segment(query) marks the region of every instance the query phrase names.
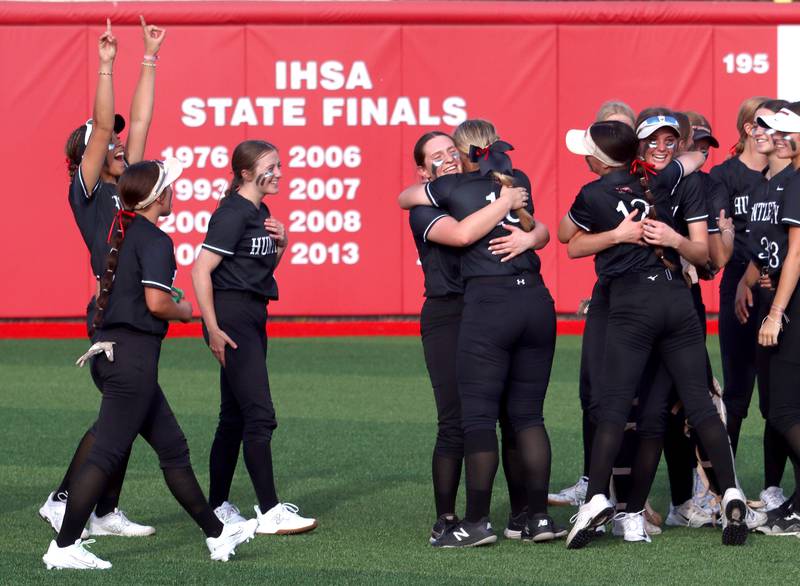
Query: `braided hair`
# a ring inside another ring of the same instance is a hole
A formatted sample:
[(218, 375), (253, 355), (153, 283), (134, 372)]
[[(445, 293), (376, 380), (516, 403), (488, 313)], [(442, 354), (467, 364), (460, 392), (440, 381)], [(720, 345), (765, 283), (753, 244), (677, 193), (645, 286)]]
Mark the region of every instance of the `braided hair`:
[(123, 206), (112, 223), (108, 236), (109, 250), (106, 259), (105, 268), (100, 277), (100, 291), (96, 301), (96, 311), (90, 329), (90, 336), (102, 325), (104, 315), (114, 283), (115, 275), (118, 265), (120, 252), (124, 244), (125, 232), (137, 214), (132, 211), (137, 204), (147, 198), (159, 178), (159, 165), (154, 161), (143, 161), (129, 166), (120, 178), (118, 185), (120, 196)]

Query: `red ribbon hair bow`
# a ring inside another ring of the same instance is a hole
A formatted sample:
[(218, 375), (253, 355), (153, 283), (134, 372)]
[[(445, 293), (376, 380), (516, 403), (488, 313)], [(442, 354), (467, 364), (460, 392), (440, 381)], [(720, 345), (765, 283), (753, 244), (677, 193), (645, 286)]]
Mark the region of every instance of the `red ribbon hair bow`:
[(133, 212), (120, 209), (114, 217), (108, 235), (107, 239), (107, 243), (110, 243), (111, 238), (114, 232), (115, 226), (119, 223), (119, 228), (124, 238), (125, 229), (122, 221), (123, 217), (133, 218), (137, 215)]
[(641, 170), (646, 177), (648, 173), (654, 176), (657, 175), (654, 165), (643, 160), (639, 159), (635, 159), (631, 165), (630, 170), (631, 173), (634, 174)]

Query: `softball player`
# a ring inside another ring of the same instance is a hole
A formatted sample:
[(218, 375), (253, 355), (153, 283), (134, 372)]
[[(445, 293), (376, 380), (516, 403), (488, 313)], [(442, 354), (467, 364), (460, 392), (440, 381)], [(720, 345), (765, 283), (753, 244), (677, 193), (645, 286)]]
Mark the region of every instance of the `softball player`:
[[(574, 231), (608, 232), (638, 207), (645, 217), (643, 231), (647, 246), (615, 245), (596, 254), (597, 275), (608, 284), (609, 306), (606, 339), (605, 368), (596, 412), (598, 423), (593, 449), (586, 503), (580, 508), (567, 541), (568, 548), (580, 548), (587, 544), (595, 528), (609, 520), (615, 511), (604, 494), (635, 392), (651, 352), (657, 347), (678, 389), (690, 420), (698, 431), (717, 471), (721, 486), (726, 490), (723, 502), (724, 518), (723, 544), (742, 544), (746, 538), (744, 494), (736, 487), (734, 469), (725, 431), (707, 393), (702, 334), (688, 290), (676, 271), (681, 256), (696, 262), (707, 255), (705, 217), (704, 209), (700, 208), (702, 218), (690, 225), (691, 241), (679, 235), (673, 227), (671, 194), (683, 175), (685, 167), (678, 161), (666, 166), (651, 180), (647, 177), (655, 172), (647, 162), (635, 164), (635, 176), (627, 171), (639, 148), (638, 139), (649, 139), (655, 160), (664, 160), (662, 153), (676, 138), (664, 125), (677, 127), (677, 122), (659, 116), (642, 121), (635, 134), (624, 124), (611, 122), (595, 124), (589, 131), (570, 131), (567, 144), (570, 151), (586, 156), (590, 168), (602, 178), (583, 187), (564, 222), (572, 222)], [(641, 514), (631, 513), (627, 521), (643, 529)], [(646, 467), (638, 461), (643, 454), (644, 418), (636, 467)], [(686, 155), (699, 166), (703, 156)], [(687, 203), (684, 213), (688, 220), (694, 219)], [(637, 483), (636, 478), (629, 503), (631, 508)], [(647, 485), (648, 478), (639, 478), (639, 485)], [(642, 505), (647, 494), (639, 495)]]
[[(119, 135), (125, 127), (125, 120), (119, 115), (115, 115), (112, 76), (117, 44), (108, 21), (106, 31), (99, 40), (100, 66), (93, 119), (72, 132), (65, 146), (71, 183), (69, 201), (75, 221), (90, 255), (92, 269), (98, 280), (103, 270), (107, 251), (106, 238), (116, 213), (120, 210), (116, 184), (126, 165), (126, 160), (133, 163), (143, 159), (146, 139), (152, 117), (155, 83), (155, 62), (166, 33), (163, 29), (148, 24), (141, 18), (145, 54), (131, 107), (131, 126), (126, 146), (122, 145)], [(89, 533), (95, 535), (147, 536), (155, 532), (153, 527), (134, 523), (117, 507), (128, 461), (127, 455), (113, 476), (89, 520)], [(58, 533), (64, 513), (71, 475), (79, 470), (94, 442), (95, 426), (84, 434), (60, 486), (48, 496), (39, 513)], [(87, 327), (91, 322), (94, 311), (94, 297), (87, 306)]]
[(769, 533), (777, 535), (800, 535), (800, 462), (800, 402), (796, 387), (800, 369), (800, 327), (800, 299), (797, 284), (800, 279), (800, 175), (796, 172), (800, 165), (800, 102), (794, 102), (772, 115), (757, 115), (757, 123), (772, 133), (776, 156), (791, 163), (780, 171), (770, 163), (771, 178), (767, 189), (761, 191), (750, 205), (750, 220), (748, 225), (752, 254), (750, 263), (738, 287), (736, 306), (737, 315), (742, 323), (750, 317), (745, 294), (756, 285), (760, 274), (768, 277), (772, 288), (759, 288), (760, 303), (758, 342), (759, 389), (766, 387), (766, 405), (762, 405), (769, 424), (784, 437), (794, 467), (795, 491), (792, 500), (776, 509), (781, 514), (773, 518)]
[[(742, 154), (711, 170), (712, 175), (727, 185), (729, 193), (741, 210), (744, 205), (745, 217), (740, 223), (745, 227), (738, 226), (733, 258), (726, 269), (720, 291), (720, 341), (725, 377), (725, 403), (728, 415), (728, 425), (732, 446), (736, 448), (742, 421), (747, 414), (757, 370), (757, 316), (762, 312), (759, 306), (761, 295), (749, 296), (747, 319), (740, 321), (735, 310), (738, 285), (749, 263), (748, 242), (746, 228), (749, 217), (749, 200), (757, 193), (766, 189), (767, 176), (775, 176), (789, 163), (776, 155), (772, 134), (757, 124), (756, 117), (773, 115), (789, 103), (783, 100), (768, 100), (759, 102), (746, 112), (744, 127), (748, 134)], [(780, 485), (789, 453), (789, 449), (781, 433), (770, 424), (768, 417), (768, 393), (765, 385), (759, 384), (759, 407), (765, 422), (763, 437), (764, 471), (764, 486), (759, 498), (764, 504), (764, 512), (778, 509), (787, 500)], [(751, 160), (761, 167), (758, 171), (751, 169)]]
[[(454, 512), (463, 456), (463, 437), (461, 427), (461, 409), (457, 387), (456, 348), (463, 305), (463, 284), (460, 267), (460, 251), (455, 248), (469, 245), (489, 232), (511, 211), (514, 190), (502, 190), (500, 198), (460, 222), (436, 208), (418, 205), (410, 210), (409, 220), (425, 278), (425, 302), (421, 311), (420, 322), (424, 354), (434, 392), (438, 416), (438, 432), (432, 460), (432, 471), (437, 520), (431, 532), (431, 544), (460, 522)], [(503, 410), (500, 418), (503, 469), (507, 480), (511, 510), (508, 524), (504, 531), (506, 538), (519, 539), (525, 524), (527, 503), (522, 466), (508, 419)], [(445, 175), (461, 173), (462, 167), (459, 152), (449, 135), (435, 131), (424, 135), (415, 144), (414, 156), (420, 181), (427, 182)], [(542, 248), (550, 238), (545, 224), (538, 223), (533, 231), (527, 233), (507, 223), (502, 223), (510, 235), (491, 240), (489, 248), (502, 256), (501, 262), (506, 262), (526, 250)]]
[(162, 341), (171, 319), (191, 321), (192, 307), (187, 301), (174, 302), (171, 289), (176, 270), (171, 239), (156, 226), (158, 218), (171, 213), (172, 183), (183, 169), (176, 159), (164, 161), (147, 161), (131, 165), (118, 182), (122, 206), (108, 236), (110, 247), (102, 276), (92, 324), (93, 346), (78, 360), (80, 364), (91, 358), (91, 367), (103, 393), (96, 429), (96, 439), (85, 461), (70, 481), (71, 491), (61, 529), (42, 558), (47, 568), (108, 569), (112, 565), (88, 551), (79, 537), (109, 478), (125, 459), (137, 434), (142, 435), (157, 453), (168, 487), (177, 500), (203, 530), (212, 559), (227, 561), (237, 545), (252, 538), (257, 525), (256, 520), (225, 526), (217, 519), (200, 489), (190, 463), (188, 444), (158, 383), (158, 363)]
[[(535, 541), (553, 540), (559, 532), (547, 513), (547, 492), (550, 468), (550, 444), (543, 422), (542, 409), (551, 369), (555, 340), (555, 316), (553, 302), (541, 278), (539, 257), (532, 250), (503, 264), (489, 249), (488, 241), (501, 234), (501, 227), (497, 228), (463, 251), (461, 266), (465, 286), (464, 305), (458, 343), (458, 389), (461, 402), (466, 474), (467, 506), (464, 520), (434, 543), (441, 547), (468, 547), (492, 543), (497, 541), (488, 518), (494, 477), (498, 464), (496, 425), (504, 398), (523, 464), (528, 501), (527, 520), (521, 539)], [(461, 220), (497, 199), (502, 185), (517, 185), (529, 191), (530, 182), (523, 172), (513, 169), (506, 153), (512, 146), (499, 140), (493, 126), (483, 120), (467, 120), (456, 129), (454, 139), (470, 173), (442, 177), (422, 187), (408, 188), (400, 197), (401, 207), (433, 205), (446, 211), (457, 220)], [(534, 206), (529, 202), (526, 209), (532, 214)], [(516, 223), (519, 219), (508, 216), (506, 220)]]
[(258, 522), (257, 533), (266, 534), (302, 533), (314, 529), (317, 524), (315, 519), (301, 517), (295, 504), (279, 502), (274, 483), (271, 449), (272, 434), (277, 425), (271, 398), (266, 360), (267, 345), (266, 324), (268, 302), (278, 298), (278, 288), (273, 274), (288, 244), (284, 226), (272, 217), (268, 208), (262, 201), (265, 196), (277, 194), (282, 173), (278, 151), (272, 144), (258, 140), (249, 140), (238, 144), (232, 155), (233, 181), (230, 190), (211, 217), (206, 237), (192, 271), (194, 288), (203, 319), (204, 336), (214, 356), (221, 363), (220, 384), (221, 400), (219, 420), (210, 456), (210, 504), (223, 522), (242, 521), (239, 510), (228, 501), (230, 487), (242, 443), (245, 462), (258, 499), (255, 509)]

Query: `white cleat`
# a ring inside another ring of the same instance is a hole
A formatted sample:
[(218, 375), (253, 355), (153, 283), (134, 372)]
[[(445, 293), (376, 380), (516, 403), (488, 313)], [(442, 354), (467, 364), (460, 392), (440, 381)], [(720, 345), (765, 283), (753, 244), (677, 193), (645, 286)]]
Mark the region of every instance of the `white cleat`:
[(582, 475), (575, 485), (565, 488), (558, 493), (548, 495), (548, 504), (552, 506), (579, 506), (583, 504), (585, 500), (588, 487), (588, 477)]
[(760, 492), (759, 498), (765, 504), (759, 510), (765, 513), (778, 508), (788, 499), (784, 494), (782, 488), (777, 486), (770, 486)]
[(48, 549), (42, 559), (48, 570), (55, 569), (108, 569), (112, 567), (111, 563), (101, 559), (86, 549), (88, 545), (94, 543), (94, 540), (78, 540), (72, 545), (62, 548), (58, 547), (56, 541), (52, 540)]
[(248, 521), (237, 523), (224, 524), (222, 533), (216, 538), (210, 537), (205, 540), (212, 560), (227, 562), (232, 555), (235, 555), (235, 549), (240, 543), (249, 542), (254, 536), (258, 522), (254, 519)]
[[(39, 516), (51, 526), (56, 533), (60, 532), (61, 527), (66, 508), (67, 493), (62, 492), (57, 495), (57, 500), (53, 500), (54, 494), (52, 491), (48, 496), (46, 502), (39, 508)], [(79, 539), (88, 539), (90, 533), (84, 528)]]
[(644, 517), (643, 511), (636, 513), (629, 513), (621, 512), (614, 516), (612, 533), (616, 536), (623, 536), (624, 541), (633, 542), (640, 542), (642, 541), (650, 543), (651, 539), (646, 528), (647, 523)]
[(722, 541), (723, 545), (742, 545), (746, 542), (748, 531), (748, 527), (746, 521), (747, 513), (747, 509), (745, 497), (741, 490), (737, 488), (730, 488), (725, 491), (722, 502), (721, 508), (723, 513), (722, 520), (722, 526), (723, 530)]
[(766, 512), (757, 511), (748, 506), (745, 521), (749, 531), (753, 531), (767, 524), (768, 520), (768, 516)]
[(691, 528), (710, 527), (714, 525), (714, 518), (705, 510), (699, 506), (691, 499), (676, 507), (670, 504), (670, 510), (665, 523), (669, 526), (689, 527)]
[(115, 508), (113, 512), (107, 514), (101, 517), (97, 517), (93, 512), (90, 516), (88, 529), (91, 536), (112, 536), (135, 537), (148, 536), (154, 534), (156, 531), (154, 527), (140, 524), (130, 521), (122, 510)]
[(574, 524), (567, 538), (567, 548), (572, 549), (577, 549), (585, 547), (591, 540), (595, 536), (596, 528), (603, 525), (613, 518), (615, 511), (614, 507), (610, 501), (602, 494), (598, 494), (593, 496), (591, 500), (580, 506), (577, 514), (573, 516), (571, 520)]
[(268, 511), (262, 514), (258, 506), (254, 507), (257, 516), (258, 526), (256, 533), (261, 534), (296, 534), (310, 531), (317, 527), (317, 523), (316, 519), (302, 517), (298, 514), (299, 510), (297, 506), (290, 503), (279, 503)]
[(246, 520), (241, 514), (239, 508), (225, 500), (221, 505), (214, 509), (214, 513), (219, 520), (224, 524), (245, 522)]

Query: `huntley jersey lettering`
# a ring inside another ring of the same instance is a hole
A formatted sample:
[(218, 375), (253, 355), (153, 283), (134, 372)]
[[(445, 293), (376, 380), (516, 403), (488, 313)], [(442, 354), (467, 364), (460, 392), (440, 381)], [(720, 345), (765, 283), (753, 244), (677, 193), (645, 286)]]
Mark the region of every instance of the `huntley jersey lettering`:
[(748, 210), (749, 201), (749, 197), (748, 193), (743, 195), (739, 195), (734, 198), (733, 202), (736, 215), (747, 214)]
[(264, 256), (270, 254), (277, 254), (277, 248), (275, 242), (272, 238), (266, 236), (264, 237), (255, 237), (251, 238), (252, 243), (251, 248), (250, 255), (255, 256), (259, 255)]
[(750, 220), (752, 222), (767, 222), (773, 224), (779, 224), (779, 218), (780, 206), (779, 202), (771, 201), (756, 203), (752, 206)]

